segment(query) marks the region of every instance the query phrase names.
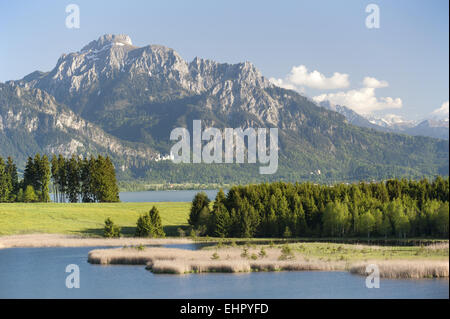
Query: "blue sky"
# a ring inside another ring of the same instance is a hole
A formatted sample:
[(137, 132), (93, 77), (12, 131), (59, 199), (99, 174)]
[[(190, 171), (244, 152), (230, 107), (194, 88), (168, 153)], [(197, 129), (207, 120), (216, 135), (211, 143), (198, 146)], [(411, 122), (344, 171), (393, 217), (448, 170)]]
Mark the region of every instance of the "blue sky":
[[(0, 35), (3, 40), (0, 45), (0, 81), (18, 79), (35, 70), (50, 71), (61, 54), (80, 50), (87, 43), (106, 33), (128, 34), (135, 45), (160, 44), (171, 47), (188, 61), (197, 56), (230, 63), (250, 61), (267, 77), (285, 86), (294, 85), (296, 89), (311, 97), (319, 97), (351, 103), (359, 97), (364, 105), (372, 103), (374, 107), (353, 108), (364, 113), (393, 113), (416, 119), (428, 115), (449, 99), (449, 5), (447, 0), (419, 1), (406, 0), (386, 1), (333, 0), (305, 1), (202, 1), (80, 1), (20, 1), (0, 2)], [(66, 7), (70, 2), (80, 6), (80, 29), (69, 29), (65, 27)], [(372, 2), (380, 7), (380, 29), (368, 29), (365, 24), (367, 14), (364, 8)], [(314, 82), (318, 75), (324, 77), (321, 83)], [(290, 73), (294, 66), (298, 73)]]

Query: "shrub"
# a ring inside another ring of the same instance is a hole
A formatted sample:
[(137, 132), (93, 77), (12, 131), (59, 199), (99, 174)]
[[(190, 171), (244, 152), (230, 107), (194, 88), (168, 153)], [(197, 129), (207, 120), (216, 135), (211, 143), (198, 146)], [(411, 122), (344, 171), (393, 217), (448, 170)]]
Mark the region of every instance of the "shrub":
[(218, 252), (214, 252), (211, 258), (213, 260), (217, 260), (221, 257), (216, 253)]
[(189, 236), (192, 238), (196, 238), (197, 236), (197, 235), (194, 229), (192, 227), (190, 230)]
[(284, 260), (291, 259), (294, 257), (294, 254), (290, 246), (286, 244), (281, 248), (281, 254), (279, 258), (280, 260)]
[(289, 227), (287, 225), (283, 234), (284, 239), (285, 238), (289, 238), (292, 237), (292, 233)]
[(115, 225), (113, 221), (108, 217), (105, 221), (104, 231), (103, 232), (103, 236), (107, 238), (111, 238), (120, 237), (120, 232), (121, 230), (119, 226)]
[(162, 225), (161, 218), (157, 209), (154, 205), (149, 213), (140, 216), (137, 222), (136, 233), (134, 234), (138, 237), (165, 237), (165, 233), (164, 233)]
[(245, 258), (248, 257), (248, 249), (249, 248), (245, 247), (244, 246), (243, 251), (241, 254), (241, 257)]
[(262, 259), (263, 258), (267, 256), (267, 254), (265, 250), (264, 247), (262, 247), (259, 253), (259, 255)]

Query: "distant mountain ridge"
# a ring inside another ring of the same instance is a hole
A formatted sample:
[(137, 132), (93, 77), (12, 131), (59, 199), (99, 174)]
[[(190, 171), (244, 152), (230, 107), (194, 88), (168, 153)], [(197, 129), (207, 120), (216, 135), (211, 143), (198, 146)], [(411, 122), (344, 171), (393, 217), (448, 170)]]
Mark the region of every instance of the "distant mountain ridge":
[(358, 126), (368, 128), (372, 128), (379, 131), (401, 133), (416, 136), (425, 136), (449, 140), (449, 123), (448, 119), (425, 119), (421, 121), (407, 121), (396, 115), (388, 115), (384, 117), (367, 116), (366, 117), (359, 114), (345, 106), (337, 105), (333, 105), (328, 101), (323, 101), (319, 103), (320, 106), (337, 112), (345, 116), (345, 117), (349, 123)]
[[(190, 62), (185, 61), (172, 49), (159, 45), (136, 47), (127, 35), (104, 35), (76, 52), (61, 55), (54, 69), (48, 72), (33, 72), (20, 80), (7, 82), (3, 87), (19, 88), (25, 92), (44, 92), (62, 109), (54, 114), (54, 123), (61, 116), (77, 117), (101, 135), (110, 138), (114, 143), (96, 143), (92, 134), (79, 135), (82, 129), (66, 132), (64, 143), (55, 143), (55, 137), (49, 140), (36, 133), (36, 147), (22, 149), (9, 138), (8, 150), (23, 155), (33, 149), (49, 152), (60, 150), (70, 152), (77, 148), (79, 153), (107, 151), (115, 156), (115, 163), (124, 169), (121, 179), (137, 179), (166, 182), (249, 182), (265, 180), (311, 180), (320, 181), (378, 179), (396, 176), (417, 177), (448, 173), (448, 143), (425, 137), (408, 137), (400, 134), (378, 132), (367, 124), (369, 129), (353, 126), (342, 114), (318, 106), (307, 98), (293, 91), (280, 88), (272, 84), (249, 62), (230, 64), (197, 58)], [(278, 172), (270, 177), (257, 174), (259, 165), (192, 164), (176, 165), (166, 161), (153, 161), (160, 154), (167, 154), (173, 142), (168, 139), (173, 128), (182, 126), (191, 130), (193, 119), (200, 119), (205, 126), (223, 127), (277, 127), (279, 131), (280, 155)], [(7, 115), (12, 106), (9, 101), (0, 106), (0, 126), (11, 125)], [(27, 125), (45, 126), (35, 116), (28, 120)], [(107, 147), (112, 144), (121, 146), (124, 151), (115, 151)], [(17, 96), (18, 102), (13, 104), (19, 108), (27, 108)], [(70, 138), (77, 140), (81, 145), (70, 147)], [(9, 129), (0, 134), (4, 140), (10, 134)], [(53, 125), (56, 136), (61, 133)], [(2, 148), (0, 155), (5, 156), (6, 152)], [(0, 95), (11, 96), (0, 90)]]

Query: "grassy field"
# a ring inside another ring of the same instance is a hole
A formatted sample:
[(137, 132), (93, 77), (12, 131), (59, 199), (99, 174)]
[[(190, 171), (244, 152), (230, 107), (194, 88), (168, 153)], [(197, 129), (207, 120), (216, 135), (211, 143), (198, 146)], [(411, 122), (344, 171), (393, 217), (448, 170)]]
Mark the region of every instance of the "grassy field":
[(133, 236), (138, 217), (142, 214), (149, 211), (154, 204), (159, 210), (166, 235), (175, 234), (178, 227), (187, 225), (190, 203), (179, 202), (161, 203), (126, 203), (72, 204), (38, 203), (28, 204), (22, 203), (0, 204), (0, 236), (8, 235), (38, 233), (65, 234), (89, 236), (101, 236), (105, 218), (109, 217), (122, 228), (122, 234)]

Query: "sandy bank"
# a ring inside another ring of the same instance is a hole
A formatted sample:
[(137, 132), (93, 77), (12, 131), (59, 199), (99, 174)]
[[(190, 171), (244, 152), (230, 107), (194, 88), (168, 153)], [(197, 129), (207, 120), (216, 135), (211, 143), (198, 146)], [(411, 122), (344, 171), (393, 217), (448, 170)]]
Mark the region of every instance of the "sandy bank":
[(0, 236), (0, 249), (4, 248), (27, 247), (78, 247), (101, 246), (120, 246), (151, 245), (174, 244), (186, 244), (193, 243), (192, 239), (182, 238), (133, 238), (129, 237), (117, 238), (96, 238), (75, 236), (54, 234), (28, 234), (24, 235)]

